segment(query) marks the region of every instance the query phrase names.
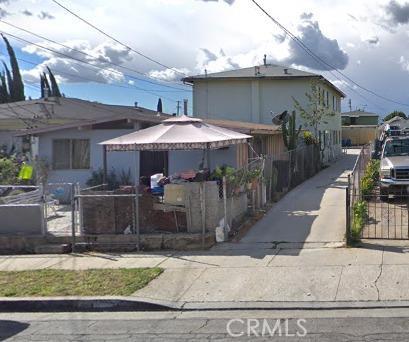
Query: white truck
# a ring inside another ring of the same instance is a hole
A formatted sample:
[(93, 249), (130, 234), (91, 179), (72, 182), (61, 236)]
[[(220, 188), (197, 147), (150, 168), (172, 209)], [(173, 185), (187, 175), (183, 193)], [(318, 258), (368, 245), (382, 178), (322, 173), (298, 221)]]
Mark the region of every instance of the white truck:
[(381, 155), (380, 166), (380, 199), (384, 201), (388, 199), (390, 195), (409, 195), (409, 136), (402, 135), (400, 136), (388, 137), (384, 142)]

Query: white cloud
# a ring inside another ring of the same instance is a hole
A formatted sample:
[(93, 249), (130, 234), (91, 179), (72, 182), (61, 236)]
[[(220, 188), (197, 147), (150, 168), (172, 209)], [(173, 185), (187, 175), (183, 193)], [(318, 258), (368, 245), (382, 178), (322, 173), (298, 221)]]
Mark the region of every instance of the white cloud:
[[(221, 0), (230, 5), (231, 5), (236, 1), (234, 0)], [(199, 1), (208, 2), (217, 2), (220, 0), (201, 0)]]
[(331, 80), (332, 83), (337, 87), (341, 89), (345, 89), (349, 87), (350, 85), (347, 81), (340, 79), (342, 80), (337, 79), (335, 80)]
[(380, 44), (380, 40), (378, 36), (369, 36), (371, 37), (364, 38), (363, 41), (371, 45), (378, 46)]
[[(68, 47), (57, 46), (48, 42), (41, 42), (37, 44), (51, 49), (57, 52), (45, 50), (35, 45), (31, 45), (25, 46), (22, 50), (30, 54), (34, 54), (43, 58), (45, 60), (35, 67), (29, 70), (23, 70), (22, 73), (26, 81), (31, 82), (37, 82), (40, 74), (48, 65), (59, 78), (61, 82), (87, 82), (86, 78), (93, 82), (108, 83), (124, 80), (124, 76), (122, 72), (112, 67), (109, 63), (121, 65), (132, 59), (129, 50), (117, 44), (113, 44), (106, 42), (93, 46), (88, 42), (83, 40), (75, 40), (62, 43)], [(82, 60), (92, 65), (85, 64), (75, 60)], [(94, 66), (103, 70), (91, 67)], [(86, 53), (86, 55), (80, 52)]]
[(408, 72), (409, 72), (409, 62), (404, 56), (400, 56), (399, 61), (399, 63), (402, 69)]
[(172, 68), (174, 69), (156, 70), (152, 70), (148, 73), (150, 77), (160, 80), (165, 81), (179, 81), (183, 76), (183, 74), (188, 74), (191, 72), (186, 68)]
[(49, 19), (55, 19), (55, 17), (49, 13), (45, 11), (41, 11), (38, 15), (38, 18), (42, 20)]
[(240, 64), (235, 61), (233, 57), (226, 56), (226, 55), (222, 49), (217, 53), (212, 52), (208, 49), (202, 48), (196, 58), (197, 62), (196, 67), (197, 70), (202, 73), (206, 70), (210, 73), (217, 72), (239, 68), (240, 68)]

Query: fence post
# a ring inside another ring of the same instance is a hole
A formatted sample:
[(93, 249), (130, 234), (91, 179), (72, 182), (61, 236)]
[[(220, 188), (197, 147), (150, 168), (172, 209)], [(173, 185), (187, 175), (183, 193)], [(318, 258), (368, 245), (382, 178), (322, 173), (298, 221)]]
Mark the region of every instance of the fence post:
[(75, 196), (76, 188), (74, 183), (72, 183), (71, 186), (71, 234), (72, 232), (71, 251), (73, 253), (75, 253), (76, 247), (75, 221), (75, 202), (76, 198)]
[(134, 201), (135, 209), (135, 216), (134, 218), (136, 227), (137, 243), (137, 250), (139, 253), (140, 249), (140, 230), (139, 211), (139, 192), (138, 185), (136, 185), (135, 188), (135, 197)]
[(206, 209), (205, 200), (206, 196), (205, 191), (205, 183), (203, 180), (200, 184), (200, 190), (199, 188), (200, 193), (201, 211), (202, 231), (202, 249), (204, 249), (205, 245), (205, 241), (206, 221)]
[(351, 203), (350, 184), (350, 175), (348, 175), (348, 184), (346, 188), (346, 241), (347, 247), (350, 243), (351, 233)]
[(228, 222), (227, 203), (227, 192), (226, 187), (227, 185), (226, 178), (224, 175), (222, 181), (223, 193), (223, 197), (224, 215), (224, 231), (226, 237)]

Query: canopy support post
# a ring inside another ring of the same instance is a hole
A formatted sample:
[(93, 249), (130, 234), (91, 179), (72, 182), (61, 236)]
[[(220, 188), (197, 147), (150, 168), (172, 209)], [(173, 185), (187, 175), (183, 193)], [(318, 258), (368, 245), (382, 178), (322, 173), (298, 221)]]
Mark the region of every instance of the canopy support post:
[(210, 171), (210, 150), (208, 148), (205, 150), (206, 158), (206, 166)]

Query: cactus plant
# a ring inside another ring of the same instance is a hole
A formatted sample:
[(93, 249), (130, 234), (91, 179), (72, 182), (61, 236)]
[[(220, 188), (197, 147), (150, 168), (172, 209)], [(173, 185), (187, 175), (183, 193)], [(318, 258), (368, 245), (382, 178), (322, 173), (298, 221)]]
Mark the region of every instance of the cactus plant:
[(288, 123), (283, 122), (282, 127), (282, 134), (284, 143), (286, 147), (289, 151), (296, 149), (298, 141), (298, 138), (301, 131), (301, 125), (300, 125), (297, 131), (296, 126), (296, 115), (295, 111), (293, 111), (289, 118)]

